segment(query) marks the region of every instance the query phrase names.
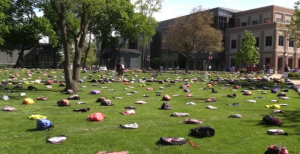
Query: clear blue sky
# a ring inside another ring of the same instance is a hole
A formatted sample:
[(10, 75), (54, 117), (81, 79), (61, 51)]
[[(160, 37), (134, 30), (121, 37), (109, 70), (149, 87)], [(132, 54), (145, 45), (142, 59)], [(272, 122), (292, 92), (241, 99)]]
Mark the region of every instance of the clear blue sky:
[(294, 3), (298, 0), (164, 0), (161, 12), (154, 14), (155, 18), (159, 21), (161, 21), (173, 18), (180, 16), (189, 14), (192, 8), (196, 6), (200, 6), (200, 5), (204, 8), (208, 9), (218, 7), (224, 7), (239, 10), (246, 10), (265, 6), (272, 5), (276, 5), (293, 9), (294, 7)]

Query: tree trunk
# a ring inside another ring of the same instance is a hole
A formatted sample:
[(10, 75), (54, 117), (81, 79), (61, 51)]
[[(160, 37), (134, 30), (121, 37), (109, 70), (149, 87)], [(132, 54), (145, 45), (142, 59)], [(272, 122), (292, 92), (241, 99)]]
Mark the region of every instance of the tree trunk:
[(143, 71), (144, 67), (144, 47), (142, 47), (141, 61), (141, 68)]
[(85, 68), (86, 62), (87, 57), (90, 49), (91, 41), (91, 31), (90, 34), (88, 46), (86, 50), (83, 64), (83, 68)]
[[(62, 91), (68, 91), (66, 90), (71, 89), (75, 91), (79, 90), (78, 89), (78, 85), (71, 79), (71, 74), (70, 59), (71, 55), (70, 53), (68, 39), (66, 27), (66, 7), (62, 2), (61, 5), (61, 13), (59, 13), (60, 23), (60, 28), (62, 40), (64, 51), (65, 60), (62, 62), (63, 70), (64, 68), (64, 73), (65, 77), (66, 85), (65, 89)], [(54, 4), (55, 6), (55, 2), (51, 1), (52, 5)]]
[[(74, 91), (78, 91), (80, 76), (80, 70), (81, 62), (83, 47), (79, 47), (77, 41), (75, 44), (75, 54), (73, 64), (73, 69), (72, 84), (71, 82)], [(74, 40), (76, 41), (76, 37)]]
[(58, 49), (59, 48), (55, 47), (53, 49), (53, 61), (52, 68), (55, 69), (57, 68), (57, 55)]
[(101, 44), (100, 55), (99, 56), (100, 60), (99, 65), (103, 65), (103, 53), (106, 46), (106, 39), (104, 42), (103, 40)]
[(190, 58), (186, 57), (186, 73), (188, 73), (188, 67), (189, 59)]
[(14, 67), (20, 67), (20, 62), (22, 57), (24, 56), (25, 44), (22, 44), (22, 47), (20, 52), (18, 58)]

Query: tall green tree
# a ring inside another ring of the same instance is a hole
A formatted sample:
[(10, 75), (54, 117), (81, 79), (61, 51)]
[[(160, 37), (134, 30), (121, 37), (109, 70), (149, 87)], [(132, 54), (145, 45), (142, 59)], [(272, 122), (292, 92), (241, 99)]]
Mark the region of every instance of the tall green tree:
[[(71, 0), (73, 1), (65, 0), (50, 0), (50, 4), (56, 13), (59, 21), (59, 27), (61, 35), (61, 40), (63, 45), (64, 53), (64, 60), (62, 64), (65, 73), (66, 87), (63, 91), (67, 91), (69, 89), (73, 89), (76, 93), (79, 89), (78, 87), (79, 85), (80, 73), (81, 61), (83, 52), (85, 47), (86, 37), (88, 33), (88, 29), (90, 24), (94, 20), (100, 15), (102, 15), (103, 6), (105, 5), (105, 0)], [(69, 39), (72, 39), (74, 43), (75, 54), (73, 60), (73, 71), (71, 74), (71, 52), (69, 43)], [(46, 4), (49, 1), (45, 1)]]
[(260, 61), (260, 55), (258, 51), (258, 48), (254, 45), (256, 44), (256, 40), (252, 33), (249, 31), (245, 30), (244, 32), (245, 38), (243, 42), (242, 41), (242, 46), (239, 51), (235, 51), (236, 61), (237, 63), (244, 64), (248, 64), (246, 65), (253, 64), (258, 64)]
[[(158, 25), (156, 19), (152, 16), (156, 13), (159, 12), (162, 8), (162, 6), (163, 0), (135, 0), (134, 4), (137, 11), (147, 16), (148, 23), (147, 24), (144, 28), (138, 40), (139, 40), (142, 46), (142, 52), (141, 65), (142, 69), (144, 68), (146, 57), (145, 59), (145, 54), (144, 50), (148, 43), (152, 41), (152, 37), (154, 36), (156, 32), (155, 30)], [(151, 51), (147, 51), (149, 55), (150, 52)]]
[(131, 41), (136, 41), (140, 35), (142, 33), (145, 31), (145, 27), (147, 27), (149, 23), (147, 22), (149, 21), (145, 15), (141, 13), (135, 12), (137, 13), (133, 13), (127, 14), (122, 21), (123, 23), (118, 25), (117, 29), (116, 34), (120, 39), (118, 43), (118, 47), (117, 52), (118, 50), (118, 55), (116, 60), (115, 63), (115, 67), (118, 62), (120, 62), (120, 56), (121, 52), (120, 49), (124, 46), (126, 42)]
[(300, 48), (300, 44), (298, 40), (300, 39), (300, 1), (296, 1), (294, 6), (295, 12), (289, 24), (282, 23), (279, 27), (283, 31), (283, 35), (287, 37), (288, 40), (296, 40), (295, 42), (297, 43), (297, 47)]
[(4, 39), (3, 38), (5, 33), (9, 32), (10, 26), (11, 26), (10, 21), (10, 20), (12, 16), (11, 16), (13, 5), (13, 0), (1, 0), (0, 3), (0, 44), (3, 44), (4, 43)]
[(129, 15), (134, 13), (134, 5), (129, 1), (131, 0), (104, 0), (103, 9), (102, 7), (101, 13), (93, 22), (95, 23), (92, 29), (92, 32), (95, 36), (98, 43), (100, 47), (100, 51), (98, 54), (100, 61), (100, 65), (103, 65), (103, 58), (102, 58), (104, 50), (107, 47), (113, 46), (117, 43), (114, 33), (119, 30), (120, 27), (128, 17)]
[(36, 45), (37, 45), (42, 36), (49, 36), (53, 42), (52, 42), (55, 47), (57, 41), (55, 33), (53, 30), (49, 20), (46, 18), (37, 16), (35, 10), (37, 6), (38, 1), (34, 0), (15, 0), (13, 10), (12, 16), (11, 27), (8, 34), (7, 32), (4, 37), (7, 42), (1, 46), (1, 50), (9, 50), (13, 51), (17, 46), (19, 49), (19, 55), (15, 67), (19, 67), (21, 64), (21, 59), (23, 58), (25, 49), (27, 48), (31, 48)]

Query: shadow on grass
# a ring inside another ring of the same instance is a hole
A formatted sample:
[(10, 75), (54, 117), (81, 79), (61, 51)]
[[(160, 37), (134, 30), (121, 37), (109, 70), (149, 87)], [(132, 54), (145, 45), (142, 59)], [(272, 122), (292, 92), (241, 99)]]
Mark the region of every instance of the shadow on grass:
[(33, 129), (28, 129), (25, 131), (30, 132), (41, 131), (43, 130), (39, 130), (35, 128)]

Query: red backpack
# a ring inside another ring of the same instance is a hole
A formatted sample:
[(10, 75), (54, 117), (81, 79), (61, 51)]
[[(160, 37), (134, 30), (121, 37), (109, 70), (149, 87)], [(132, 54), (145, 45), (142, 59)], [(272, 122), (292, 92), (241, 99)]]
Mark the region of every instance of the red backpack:
[(105, 117), (106, 116), (102, 113), (99, 112), (95, 113), (94, 113), (89, 116), (87, 120), (90, 121), (101, 121), (99, 122), (104, 121)]

